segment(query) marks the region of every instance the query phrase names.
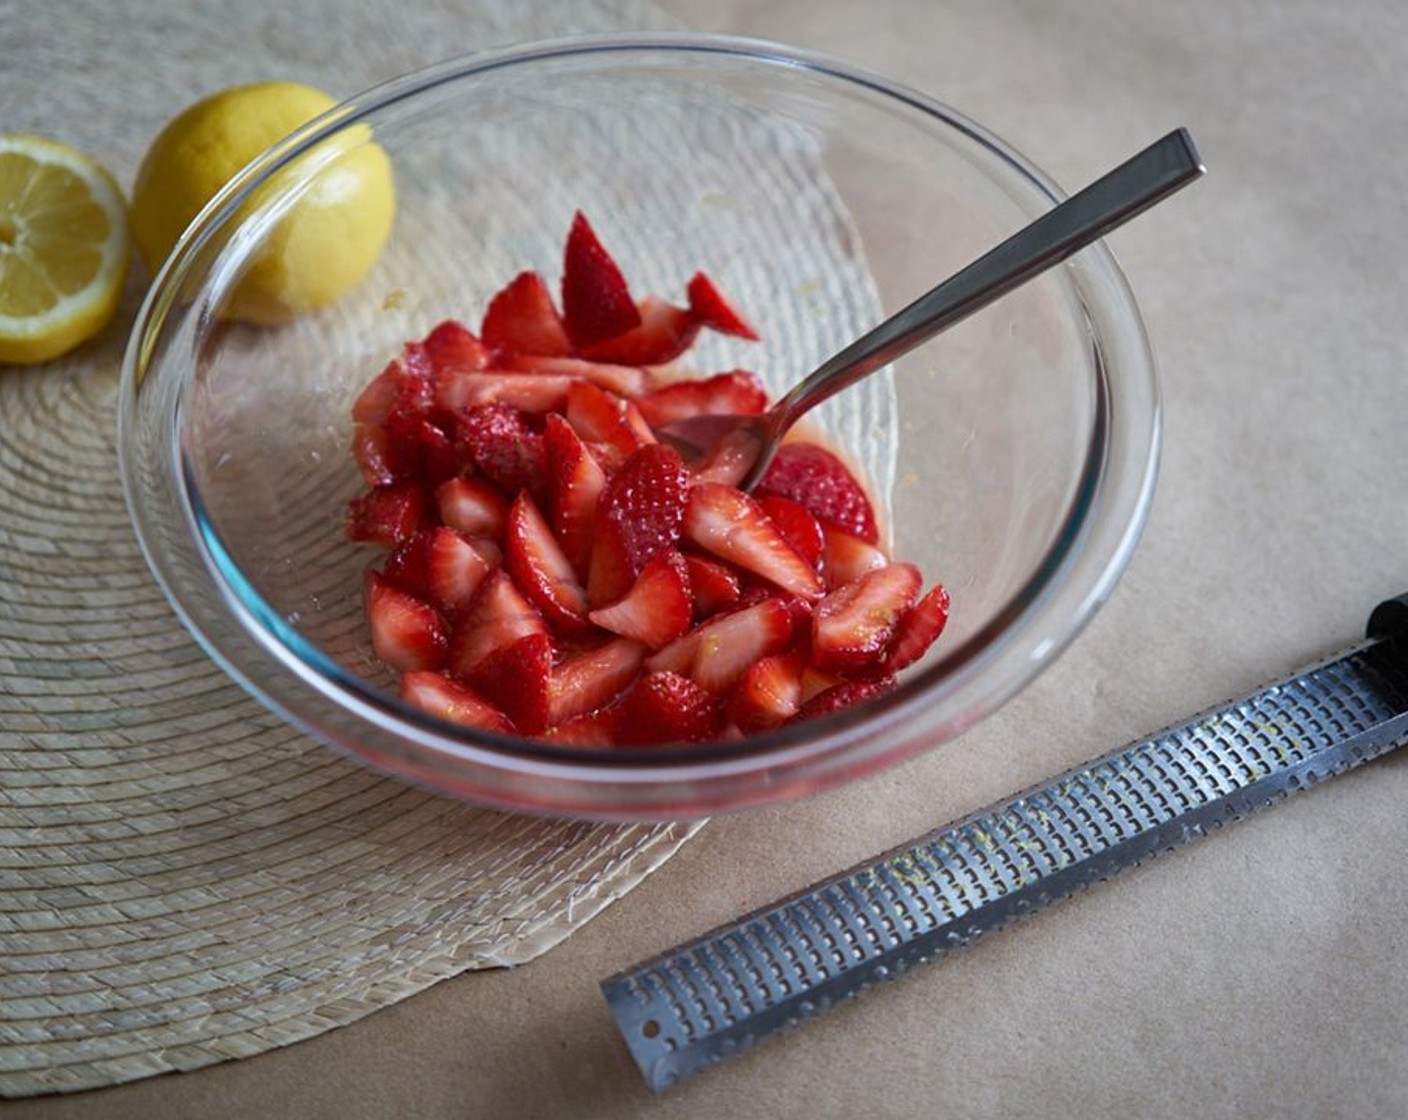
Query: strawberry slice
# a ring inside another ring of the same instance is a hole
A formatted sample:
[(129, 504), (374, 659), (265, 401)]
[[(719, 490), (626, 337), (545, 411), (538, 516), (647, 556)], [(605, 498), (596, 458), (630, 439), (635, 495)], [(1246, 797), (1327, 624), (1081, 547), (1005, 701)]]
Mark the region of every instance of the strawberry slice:
[(521, 372), (564, 375), (568, 377), (589, 382), (620, 396), (632, 398), (649, 391), (654, 383), (649, 371), (632, 366), (593, 361), (570, 357), (549, 357), (521, 354), (513, 354), (503, 357), (504, 368)]
[(728, 721), (744, 732), (764, 731), (780, 725), (797, 713), (802, 703), (802, 677), (806, 662), (805, 651), (795, 651), (764, 658), (749, 667), (742, 677), (727, 710)]
[(640, 448), (656, 442), (654, 435), (633, 403), (588, 382), (576, 382), (568, 387), (566, 418), (581, 439), (589, 443), (608, 445), (624, 458)]
[(532, 270), (520, 274), (490, 301), (481, 329), (481, 337), (487, 345), (497, 350), (551, 356), (571, 355), (572, 346), (562, 320), (553, 304), (551, 295), (541, 276)]
[(690, 588), (689, 571), (683, 556), (673, 548), (658, 553), (647, 562), (630, 590), (622, 599), (607, 607), (591, 611), (589, 617), (592, 623), (619, 635), (642, 643), (655, 651), (687, 632), (692, 622), (694, 603)]
[(639, 643), (626, 639), (615, 639), (596, 648), (582, 652), (563, 660), (553, 672), (550, 686), (549, 705), (550, 724), (557, 726), (603, 707), (619, 696), (634, 680), (644, 660), (645, 650)]
[(615, 709), (593, 711), (550, 728), (543, 737), (545, 741), (559, 745), (581, 747), (611, 747), (615, 741)]
[(639, 325), (603, 341), (581, 347), (581, 351), (588, 359), (637, 366), (654, 366), (672, 361), (690, 348), (701, 326), (688, 309), (678, 308), (653, 295), (647, 295), (638, 304)]
[(419, 532), (404, 540), (392, 550), (381, 572), (384, 579), (393, 586), (414, 596), (428, 601), (431, 597), (428, 582), (429, 543), (434, 530)]
[(544, 436), (548, 474), (548, 505), (557, 539), (575, 572), (584, 578), (588, 572), (592, 547), (592, 534), (598, 502), (605, 483), (605, 475), (597, 461), (567, 421), (559, 415), (551, 414), (546, 417)]
[(626, 594), (649, 560), (659, 552), (676, 546), (686, 506), (690, 478), (677, 451), (667, 445), (651, 444), (636, 451), (604, 486), (596, 514), (595, 535), (588, 581), (588, 601), (595, 607), (611, 603)]
[(575, 215), (566, 243), (562, 284), (563, 321), (572, 344), (580, 349), (624, 333), (639, 325), (642, 318), (631, 296), (623, 274), (603, 246), (584, 215), (579, 210)]
[(683, 535), (700, 547), (805, 599), (819, 599), (826, 592), (814, 568), (788, 542), (755, 501), (732, 486), (715, 482), (699, 482), (690, 490), (683, 526)]
[(437, 383), (436, 404), (441, 408), (453, 410), (495, 403), (502, 403), (529, 413), (541, 413), (560, 409), (565, 405), (568, 389), (573, 379), (564, 375), (484, 371), (467, 371), (448, 374)]
[(949, 593), (942, 585), (934, 585), (901, 620), (890, 644), (885, 664), (885, 672), (894, 674), (919, 660), (941, 634), (946, 626), (951, 603)]
[(791, 442), (781, 447), (755, 490), (759, 497), (772, 495), (790, 498), (803, 506), (821, 521), (828, 521), (872, 544), (878, 541), (878, 532), (872, 507), (864, 490), (844, 463), (827, 449), (804, 442)]
[(823, 546), (820, 569), (827, 587), (833, 589), (857, 580), (869, 572), (885, 567), (890, 563), (889, 557), (880, 548), (828, 522), (819, 522), (823, 537)]
[(442, 322), (432, 329), (422, 342), (434, 373), (434, 378), (438, 383), (445, 375), (471, 370), (481, 369), (489, 365), (489, 350), (462, 323), (451, 319)]
[(824, 545), (822, 528), (816, 519), (804, 507), (790, 499), (774, 496), (768, 496), (760, 499), (758, 504), (792, 547), (815, 569), (819, 567)]
[(430, 604), (399, 589), (378, 573), (370, 571), (365, 576), (364, 591), (374, 654), (385, 663), (401, 672), (438, 668), (446, 662), (447, 638), (443, 620)]
[(411, 537), (421, 528), (425, 518), (427, 504), (423, 488), (415, 483), (396, 483), (376, 487), (349, 503), (347, 534), (350, 540), (394, 546)]
[(844, 681), (820, 692), (804, 703), (797, 713), (789, 722), (799, 722), (832, 713), (891, 691), (897, 685), (893, 677), (885, 676)]
[(509, 504), (499, 489), (483, 478), (456, 477), (446, 481), (437, 488), (435, 495), (440, 520), (447, 526), (470, 536), (497, 537), (502, 531), (507, 519)]
[(442, 526), (427, 534), (426, 555), (426, 586), (432, 603), (449, 616), (453, 616), (468, 606), (479, 586), (495, 565), (473, 543), (454, 529)]
[(765, 411), (768, 403), (766, 392), (755, 375), (745, 370), (733, 370), (701, 380), (679, 381), (662, 387), (637, 398), (635, 404), (649, 425), (657, 429), (672, 422), (699, 415), (756, 415)]
[(647, 669), (683, 673), (709, 692), (726, 694), (755, 662), (779, 652), (789, 644), (797, 628), (795, 614), (782, 599), (774, 597), (724, 615), (716, 616), (648, 658)]
[(501, 568), (491, 572), (485, 577), (468, 607), (455, 624), (450, 637), (448, 665), (452, 675), (468, 679), (488, 656), (529, 635), (548, 633), (542, 617), (515, 586), (507, 571)]
[(352, 418), (355, 424), (384, 424), (399, 394), (403, 367), (399, 360), (393, 360), (361, 390), (352, 407)]
[(525, 735), (539, 735), (548, 727), (549, 695), (552, 672), (553, 646), (549, 634), (529, 634), (488, 654), (469, 677), (475, 689), (504, 712), (519, 732)]
[(640, 679), (627, 694), (616, 713), (616, 741), (619, 746), (634, 747), (670, 743), (703, 741), (716, 736), (720, 729), (720, 701), (686, 677), (670, 671), (651, 672)]
[(458, 415), (458, 439), (481, 472), (504, 491), (512, 495), (525, 489), (537, 494), (543, 491), (546, 478), (546, 456), (542, 435), (532, 429), (521, 411), (503, 402), (478, 406)]
[(571, 564), (559, 545), (546, 520), (527, 492), (522, 492), (512, 505), (506, 527), (505, 548), (506, 566), (516, 585), (553, 628), (570, 632), (586, 628), (587, 603), (586, 595)]
[(716, 331), (754, 341), (758, 340), (759, 336), (752, 326), (739, 314), (725, 298), (711, 279), (704, 272), (699, 272), (690, 281), (687, 288), (690, 311), (698, 323)]
[(872, 572), (831, 592), (817, 605), (812, 618), (813, 663), (821, 670), (845, 674), (878, 667), (900, 621), (913, 604), (923, 582), (918, 569), (910, 563), (896, 563)]
[(501, 734), (512, 734), (514, 729), (507, 717), (474, 692), (440, 673), (432, 671), (411, 671), (403, 674), (400, 685), (400, 698), (404, 702), (442, 720)]
[(691, 593), (694, 602), (696, 619), (707, 618), (739, 601), (741, 591), (739, 579), (729, 567), (717, 561), (690, 554), (685, 556), (689, 577)]

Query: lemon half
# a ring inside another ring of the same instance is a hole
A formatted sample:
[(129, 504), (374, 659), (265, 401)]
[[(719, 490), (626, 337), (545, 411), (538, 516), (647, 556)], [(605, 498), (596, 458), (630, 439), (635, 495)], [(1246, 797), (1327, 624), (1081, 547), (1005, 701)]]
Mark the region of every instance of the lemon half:
[(0, 364), (32, 364), (57, 357), (94, 335), (112, 318), (118, 304), (130, 252), (125, 206), (120, 190), (110, 175), (93, 160), (65, 144), (24, 134), (0, 135)]

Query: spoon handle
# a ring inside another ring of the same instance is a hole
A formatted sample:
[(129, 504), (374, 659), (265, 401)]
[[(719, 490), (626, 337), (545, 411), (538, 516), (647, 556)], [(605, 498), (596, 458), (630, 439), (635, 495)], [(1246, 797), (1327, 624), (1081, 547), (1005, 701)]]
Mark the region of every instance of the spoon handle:
[(942, 330), (968, 316), (1111, 231), (1200, 176), (1204, 172), (1195, 144), (1186, 130), (1180, 127), (1060, 204), (836, 354), (779, 401), (774, 414), (783, 430), (813, 407), (898, 358)]

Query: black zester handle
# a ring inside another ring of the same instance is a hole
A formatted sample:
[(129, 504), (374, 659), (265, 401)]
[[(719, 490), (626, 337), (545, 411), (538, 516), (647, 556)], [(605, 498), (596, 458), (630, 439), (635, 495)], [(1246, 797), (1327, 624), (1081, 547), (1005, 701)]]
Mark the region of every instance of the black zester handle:
[(867, 988), (1164, 851), (1394, 748), (1408, 736), (1408, 603), (1408, 594), (1379, 606), (1370, 621), (1372, 640), (1242, 699), (1124, 748), (763, 909), (606, 980), (601, 986), (624, 1039), (650, 1087), (659, 1091)]

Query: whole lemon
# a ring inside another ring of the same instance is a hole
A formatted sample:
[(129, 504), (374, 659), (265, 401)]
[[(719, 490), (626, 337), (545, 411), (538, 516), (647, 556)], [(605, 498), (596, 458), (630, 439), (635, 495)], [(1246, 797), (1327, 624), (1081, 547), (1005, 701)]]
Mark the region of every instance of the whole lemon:
[[(275, 175), (242, 206), (241, 217), (263, 200), (297, 185), (287, 209), (262, 237), (221, 313), (228, 317), (272, 324), (331, 303), (357, 284), (374, 265), (391, 231), (396, 200), (390, 160), (364, 124), (346, 128)], [(175, 117), (152, 142), (137, 173), (130, 208), (131, 233), (150, 271), (155, 273), (201, 208), (246, 164), (310, 119), (336, 105), (323, 91), (290, 81), (269, 81), (225, 89), (196, 103)]]

